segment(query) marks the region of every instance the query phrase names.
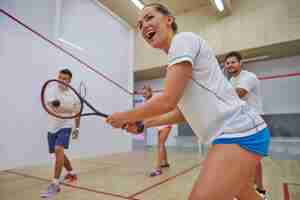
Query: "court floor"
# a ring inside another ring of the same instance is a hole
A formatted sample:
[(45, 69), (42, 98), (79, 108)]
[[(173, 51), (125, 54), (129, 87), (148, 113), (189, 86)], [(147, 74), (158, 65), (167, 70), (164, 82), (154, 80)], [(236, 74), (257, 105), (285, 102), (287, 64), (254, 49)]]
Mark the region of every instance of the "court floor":
[[(201, 168), (201, 164), (202, 158), (200, 154), (194, 150), (184, 149), (168, 149), (169, 157), (171, 168), (164, 170), (163, 175), (154, 178), (146, 177), (153, 167), (155, 154), (153, 148), (145, 150), (136, 151), (129, 153), (123, 153), (86, 159), (77, 159), (73, 160), (73, 165), (79, 175), (79, 179), (76, 183), (68, 184), (64, 184), (60, 193), (52, 199), (59, 200), (90, 200), (94, 199), (115, 200), (129, 199), (134, 200), (182, 200), (187, 199), (190, 190)], [(27, 199), (33, 200), (40, 199), (39, 195), (40, 191), (45, 190), (51, 179), (52, 171), (52, 167), (48, 165), (42, 165), (17, 169), (13, 169), (0, 172), (0, 200), (16, 200)], [(265, 185), (269, 193), (270, 200), (300, 200), (300, 161), (290, 160), (272, 160), (268, 158), (263, 161), (263, 165)]]

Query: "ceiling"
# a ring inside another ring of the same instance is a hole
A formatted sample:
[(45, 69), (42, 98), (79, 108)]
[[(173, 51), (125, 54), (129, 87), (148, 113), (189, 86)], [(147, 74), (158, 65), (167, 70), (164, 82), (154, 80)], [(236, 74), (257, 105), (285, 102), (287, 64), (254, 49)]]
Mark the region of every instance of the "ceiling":
[[(135, 27), (139, 11), (139, 9), (135, 7), (135, 5), (129, 0), (98, 0), (98, 1), (109, 9), (114, 13), (120, 17), (130, 25), (133, 27)], [(161, 3), (165, 5), (172, 10), (174, 15), (178, 15), (184, 13), (184, 12), (188, 12), (194, 9), (202, 6), (206, 6), (210, 5), (210, 0), (143, 0), (141, 1), (145, 4), (154, 3)]]
[(144, 0), (142, 1), (146, 4), (153, 3), (161, 3), (167, 6), (168, 8), (174, 12), (174, 15), (178, 15), (185, 12), (188, 12), (194, 9), (202, 6), (206, 6), (210, 4), (209, 1), (210, 0)]
[[(265, 56), (269, 57), (265, 59), (274, 59), (284, 57), (300, 55), (300, 40), (293, 40), (295, 41), (290, 41), (282, 43), (269, 45), (269, 46), (260, 47), (258, 48), (248, 49), (240, 51), (244, 59), (255, 58), (253, 59)], [(165, 75), (165, 67), (161, 66), (159, 67), (151, 68), (151, 69), (135, 71), (134, 74), (135, 81), (148, 80), (160, 78), (163, 78)], [(223, 63), (225, 55), (217, 55), (218, 60)]]
[[(267, 60), (268, 59), (272, 59), (289, 56), (300, 55), (300, 40), (293, 40), (295, 41), (290, 41), (257, 48), (247, 49), (240, 51), (245, 59), (258, 57), (263, 56), (268, 56)], [(131, 26), (135, 27), (138, 15), (140, 10), (129, 0), (97, 0), (102, 4), (126, 22)], [(174, 15), (179, 15), (192, 10), (196, 8), (202, 7), (212, 6), (211, 0), (142, 0), (143, 4), (156, 3), (161, 3), (165, 5), (172, 10)], [(141, 80), (147, 80), (164, 77), (165, 72), (164, 67), (160, 66), (145, 70), (135, 71), (134, 76), (136, 81)], [(222, 62), (224, 59), (224, 55), (217, 55), (219, 61)], [(224, 0), (225, 4), (231, 0)]]

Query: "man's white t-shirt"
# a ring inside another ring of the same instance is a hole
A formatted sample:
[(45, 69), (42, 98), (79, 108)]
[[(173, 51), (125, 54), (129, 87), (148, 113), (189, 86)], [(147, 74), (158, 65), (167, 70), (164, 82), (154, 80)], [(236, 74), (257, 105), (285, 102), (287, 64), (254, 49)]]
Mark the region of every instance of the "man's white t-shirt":
[(266, 125), (261, 117), (254, 110), (238, 97), (233, 87), (223, 74), (212, 50), (200, 36), (190, 32), (182, 32), (177, 34), (173, 37), (168, 54), (168, 71), (175, 64), (185, 61), (192, 63), (192, 78), (185, 89), (184, 93), (179, 102), (178, 106), (187, 121), (201, 142), (207, 143), (217, 138), (234, 138), (252, 135), (266, 127)]
[(263, 112), (262, 109), (262, 104), (260, 90), (260, 83), (255, 74), (251, 72), (245, 71), (247, 70), (242, 70), (238, 76), (234, 77), (231, 78), (230, 81), (234, 88), (240, 88), (245, 89), (248, 93), (241, 99), (245, 101), (251, 106), (260, 114), (264, 113)]
[[(53, 100), (59, 100), (61, 106), (69, 107), (74, 107), (74, 108), (80, 103), (78, 99), (76, 99), (76, 96), (69, 90), (62, 90), (58, 88), (56, 88), (52, 95)], [(48, 115), (48, 132), (52, 133), (56, 133), (59, 130), (63, 128), (72, 128), (74, 125), (74, 119), (62, 119), (51, 116), (53, 115)]]

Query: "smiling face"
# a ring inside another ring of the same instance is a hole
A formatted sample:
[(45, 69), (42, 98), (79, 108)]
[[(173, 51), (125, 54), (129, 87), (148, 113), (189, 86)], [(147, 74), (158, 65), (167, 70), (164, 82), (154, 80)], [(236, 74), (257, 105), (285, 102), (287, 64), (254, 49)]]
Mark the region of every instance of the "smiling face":
[(163, 13), (159, 12), (155, 6), (148, 6), (143, 9), (139, 18), (137, 26), (142, 36), (148, 44), (154, 48), (162, 49), (163, 50), (167, 51), (169, 48), (172, 37), (174, 33), (171, 26), (174, 20), (173, 16), (165, 15)]
[(225, 68), (228, 73), (234, 76), (239, 74), (241, 70), (241, 63), (238, 59), (237, 57), (233, 56), (232, 57), (228, 57), (225, 62)]
[[(69, 74), (64, 73), (60, 72), (58, 75), (57, 79), (67, 84), (70, 84), (71, 80), (71, 78)], [(63, 91), (68, 89), (67, 87), (61, 84), (58, 85), (61, 90), (63, 90)]]
[(152, 97), (152, 90), (150, 86), (146, 85), (145, 85), (142, 90), (142, 94), (145, 99), (148, 100)]

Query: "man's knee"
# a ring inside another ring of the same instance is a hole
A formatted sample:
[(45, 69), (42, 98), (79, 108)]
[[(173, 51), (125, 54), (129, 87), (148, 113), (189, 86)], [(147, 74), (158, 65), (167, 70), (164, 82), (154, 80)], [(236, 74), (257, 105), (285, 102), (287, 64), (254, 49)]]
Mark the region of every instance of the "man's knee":
[(58, 154), (64, 156), (64, 147), (60, 145), (56, 145), (55, 148), (55, 154), (58, 155)]

